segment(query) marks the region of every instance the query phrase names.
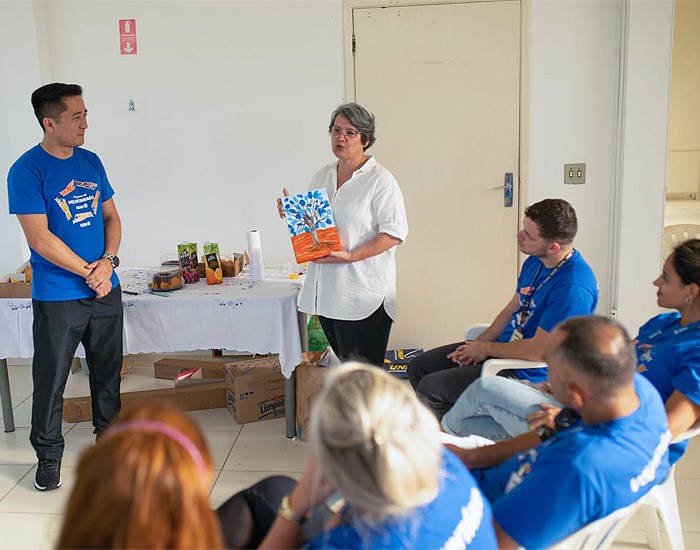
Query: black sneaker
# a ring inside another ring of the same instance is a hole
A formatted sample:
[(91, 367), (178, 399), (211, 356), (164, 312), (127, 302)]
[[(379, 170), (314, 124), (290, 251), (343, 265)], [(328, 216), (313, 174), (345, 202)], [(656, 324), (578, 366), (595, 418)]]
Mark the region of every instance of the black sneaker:
[(42, 491), (48, 491), (56, 489), (61, 486), (61, 479), (60, 475), (61, 459), (40, 459), (38, 462), (34, 485), (37, 490)]
[(101, 438), (105, 431), (105, 428), (101, 427), (97, 428), (97, 426), (94, 430), (95, 438), (95, 443), (97, 443), (100, 438)]

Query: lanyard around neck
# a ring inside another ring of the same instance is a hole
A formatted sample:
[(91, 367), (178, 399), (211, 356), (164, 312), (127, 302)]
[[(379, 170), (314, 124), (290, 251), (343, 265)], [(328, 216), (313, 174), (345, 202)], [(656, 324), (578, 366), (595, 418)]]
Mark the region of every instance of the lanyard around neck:
[(543, 263), (541, 262), (526, 295), (525, 300), (521, 307), (521, 318), (518, 330), (522, 332), (533, 297), (536, 291), (540, 289), (564, 266), (573, 255), (574, 250), (571, 250), (563, 259), (558, 262), (539, 285), (535, 286), (542, 269)]

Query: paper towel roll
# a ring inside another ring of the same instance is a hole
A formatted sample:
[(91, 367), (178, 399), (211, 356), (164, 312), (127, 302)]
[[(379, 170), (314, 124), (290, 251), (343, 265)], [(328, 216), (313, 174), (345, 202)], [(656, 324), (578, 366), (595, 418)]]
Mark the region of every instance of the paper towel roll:
[(260, 237), (260, 232), (256, 229), (247, 232), (247, 243), (250, 260), (250, 272), (251, 280), (255, 282), (263, 281), (264, 277), (264, 268)]

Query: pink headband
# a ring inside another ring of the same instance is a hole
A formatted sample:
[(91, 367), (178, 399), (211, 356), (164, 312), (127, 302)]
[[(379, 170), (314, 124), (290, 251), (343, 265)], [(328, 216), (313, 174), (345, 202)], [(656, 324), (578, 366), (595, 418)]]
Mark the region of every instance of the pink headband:
[(105, 435), (111, 435), (133, 429), (138, 429), (157, 432), (166, 435), (180, 444), (188, 453), (196, 465), (202, 478), (206, 478), (207, 468), (203, 457), (200, 451), (190, 438), (179, 430), (169, 425), (159, 421), (142, 419), (144, 420), (138, 420), (126, 421), (108, 429)]

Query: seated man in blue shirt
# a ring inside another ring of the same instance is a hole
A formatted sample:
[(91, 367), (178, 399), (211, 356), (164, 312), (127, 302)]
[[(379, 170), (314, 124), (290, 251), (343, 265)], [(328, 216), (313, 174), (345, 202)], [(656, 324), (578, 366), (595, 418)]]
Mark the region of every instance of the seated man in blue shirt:
[(555, 397), (566, 407), (557, 418), (557, 431), (545, 427), (497, 444), (470, 450), (453, 449), (471, 470), (493, 507), (494, 524), (500, 548), (539, 548), (551, 546), (587, 524), (636, 501), (654, 486), (665, 479), (669, 471), (668, 445), (671, 438), (662, 401), (658, 393), (648, 381), (635, 373), (636, 357), (630, 338), (622, 326), (607, 318), (591, 316), (574, 318), (559, 324), (552, 333), (545, 350), (545, 357), (549, 367), (548, 377)]
[[(543, 350), (553, 328), (560, 322), (571, 317), (595, 313), (599, 289), (594, 274), (573, 243), (579, 226), (574, 208), (567, 201), (560, 199), (545, 199), (526, 208), (521, 231), (517, 235), (519, 251), (529, 256), (522, 267), (513, 296), (487, 329), (473, 341), (452, 343), (432, 349), (412, 359), (408, 365), (408, 378), (417, 393), (440, 419), (448, 411), (466, 388), (480, 376), (483, 361), (490, 357), (495, 357), (541, 361)], [(545, 369), (519, 369), (506, 372), (506, 376), (540, 382), (546, 378)]]

